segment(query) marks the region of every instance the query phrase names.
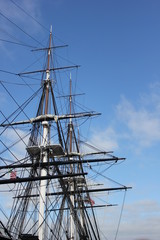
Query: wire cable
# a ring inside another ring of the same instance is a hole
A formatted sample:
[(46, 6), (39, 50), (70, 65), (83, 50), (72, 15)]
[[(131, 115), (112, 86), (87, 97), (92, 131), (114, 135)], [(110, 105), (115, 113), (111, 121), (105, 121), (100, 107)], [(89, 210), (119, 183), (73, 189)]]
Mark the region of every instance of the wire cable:
[(28, 84), (24, 83), (10, 82), (2, 80), (0, 80), (0, 82), (12, 85), (22, 86), (26, 86), (26, 85), (30, 86), (33, 85), (31, 86), (36, 85), (40, 85), (38, 84)]
[(0, 15), (4, 18), (6, 19), (15, 26), (26, 35), (31, 38), (31, 39), (35, 41), (42, 46), (43, 46), (43, 44), (29, 34), (20, 27), (6, 16), (1, 12), (0, 11)]
[[(34, 17), (25, 10), (23, 9), (25, 8), (23, 8), (16, 3), (14, 2), (16, 1), (10, 0), (14, 5), (22, 11), (33, 20), (43, 28), (43, 29), (49, 33), (51, 31), (47, 30), (49, 29), (47, 28)], [(54, 34), (53, 34), (56, 39), (65, 44), (65, 42)]]
[(48, 32), (50, 31), (43, 25), (32, 16), (32, 15), (25, 11), (25, 10), (12, 0), (10, 0), (15, 6), (25, 13), (25, 14), (31, 18), (37, 23), (45, 30)]
[(14, 44), (27, 47), (32, 48), (37, 48), (34, 46), (28, 45), (26, 44), (15, 42), (4, 39), (1, 39), (0, 37), (0, 41), (1, 41)]
[(116, 233), (115, 238), (114, 240), (116, 240), (118, 235), (120, 225), (123, 211), (125, 202), (126, 194), (127, 191), (125, 189), (125, 191), (123, 199), (122, 208), (121, 209), (120, 216), (118, 224)]
[(18, 75), (16, 73), (8, 71), (1, 69), (0, 68), (0, 72), (1, 72), (13, 75)]

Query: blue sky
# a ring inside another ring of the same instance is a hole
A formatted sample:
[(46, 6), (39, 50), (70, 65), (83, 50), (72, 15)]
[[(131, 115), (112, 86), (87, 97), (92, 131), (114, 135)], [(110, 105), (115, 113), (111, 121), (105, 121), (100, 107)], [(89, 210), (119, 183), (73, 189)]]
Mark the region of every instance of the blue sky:
[[(90, 126), (90, 132), (88, 139), (109, 150), (114, 150), (115, 155), (128, 158), (124, 163), (109, 171), (108, 175), (118, 181), (134, 188), (127, 192), (126, 201), (118, 237), (119, 240), (138, 240), (142, 239), (151, 240), (159, 240), (160, 232), (159, 226), (160, 216), (160, 177), (159, 173), (160, 165), (159, 157), (160, 131), (160, 13), (160, 1), (152, 0), (99, 0), (78, 1), (74, 0), (26, 0), (13, 0), (29, 13), (48, 29), (52, 25), (56, 44), (66, 43), (70, 46), (64, 52), (60, 50), (59, 54), (68, 58), (73, 62), (81, 65), (77, 77), (77, 91), (86, 93), (83, 103), (90, 108), (102, 113), (100, 117), (95, 119)], [(13, 72), (22, 72), (30, 63), (30, 57), (33, 63), (36, 58), (29, 49), (0, 41), (1, 63), (1, 69)], [(19, 9), (9, 0), (0, 0), (1, 12), (36, 39), (45, 44), (48, 38), (48, 32)], [(39, 44), (29, 37), (0, 15), (0, 38), (15, 41), (12, 36), (30, 45), (39, 47)], [(105, 236), (112, 240), (116, 234), (112, 224), (119, 213), (111, 208), (104, 213), (108, 230)], [(2, 111), (4, 111), (4, 102), (7, 107), (6, 111), (10, 111), (10, 106), (2, 89), (0, 89)], [(15, 93), (16, 86), (9, 86), (17, 100), (22, 99), (24, 92)], [(1, 80), (12, 80), (12, 76), (1, 74)]]

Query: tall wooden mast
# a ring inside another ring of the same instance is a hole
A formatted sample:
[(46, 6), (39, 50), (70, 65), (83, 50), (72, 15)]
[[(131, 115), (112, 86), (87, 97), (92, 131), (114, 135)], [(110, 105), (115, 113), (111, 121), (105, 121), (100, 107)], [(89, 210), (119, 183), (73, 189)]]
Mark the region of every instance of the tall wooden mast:
[[(70, 224), (70, 238), (71, 240), (74, 239), (74, 222), (72, 210), (71, 208)], [(70, 118), (69, 128), (70, 144), (70, 153), (72, 153), (72, 118)], [(71, 73), (70, 75), (70, 94), (69, 98), (70, 106), (70, 116), (72, 113), (72, 84)], [(71, 180), (70, 188), (71, 192), (74, 192), (74, 182)], [(74, 206), (74, 196), (72, 193), (71, 197), (71, 201), (73, 206)], [(70, 164), (70, 173), (74, 172), (73, 171), (73, 164)], [(69, 157), (71, 158), (69, 159), (73, 161), (73, 157)]]
[[(44, 232), (45, 228), (45, 220), (44, 222), (45, 216), (46, 197), (47, 187), (47, 179), (43, 181), (40, 181), (40, 195), (39, 202), (40, 200), (39, 209), (39, 230), (38, 232), (39, 240), (45, 240)], [(50, 30), (50, 35), (48, 52), (47, 67), (46, 71), (45, 90), (46, 91), (45, 96), (46, 96), (45, 101), (45, 113), (43, 114), (47, 115), (48, 113), (48, 106), (49, 96), (50, 78), (50, 62), (51, 46), (52, 30), (52, 26)], [(48, 143), (49, 126), (48, 121), (44, 121), (42, 122), (43, 128), (43, 132), (42, 147), (45, 148)], [(46, 149), (42, 154), (42, 163), (47, 163), (48, 159), (48, 154)], [(47, 170), (44, 168), (42, 168), (40, 172), (41, 177), (46, 177), (47, 175)]]

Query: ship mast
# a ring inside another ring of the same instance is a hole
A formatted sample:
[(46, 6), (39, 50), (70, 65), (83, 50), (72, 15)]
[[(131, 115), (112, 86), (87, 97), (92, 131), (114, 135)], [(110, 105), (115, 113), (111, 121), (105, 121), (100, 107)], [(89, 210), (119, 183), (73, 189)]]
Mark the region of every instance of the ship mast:
[[(39, 229), (38, 233), (39, 237), (39, 240), (43, 240), (45, 239), (44, 235), (45, 225), (45, 220), (44, 222), (45, 216), (46, 197), (47, 187), (47, 181), (48, 181), (47, 179), (43, 181), (41, 179), (40, 184), (40, 195), (39, 202), (40, 200), (39, 209)], [(45, 82), (46, 90), (45, 88), (46, 93), (45, 106), (45, 111), (44, 115), (47, 115), (48, 113), (48, 103), (49, 95), (50, 77), (50, 63), (51, 45), (52, 31), (52, 27), (51, 25), (50, 32), (49, 44), (48, 53), (48, 57), (46, 73), (46, 78)], [(49, 128), (49, 124), (48, 121), (43, 121), (42, 123), (43, 127), (43, 131), (42, 148), (45, 149), (45, 148), (48, 143)], [(48, 157), (47, 150), (44, 150), (42, 156), (42, 163), (47, 163), (48, 159)], [(43, 167), (40, 171), (41, 178), (42, 177), (46, 177), (47, 175), (47, 170), (44, 168)]]
[[(73, 119), (81, 119), (85, 117), (91, 117), (101, 115), (92, 111), (86, 112), (74, 112), (73, 103), (72, 84), (71, 73), (69, 85), (70, 91), (67, 100), (69, 99), (69, 111), (59, 115), (58, 109), (56, 103), (53, 89), (51, 84), (50, 73), (59, 70), (78, 67), (79, 66), (69, 66), (53, 68), (51, 60), (51, 50), (57, 47), (52, 45), (52, 27), (50, 27), (49, 46), (50, 47), (36, 50), (48, 50), (46, 69), (16, 74), (20, 76), (25, 74), (45, 73), (45, 77), (43, 84), (42, 92), (36, 117), (27, 119), (22, 121), (9, 121), (8, 118), (0, 126), (4, 128), (28, 124), (32, 124), (32, 130), (26, 150), (27, 152), (27, 157), (9, 166), (0, 166), (0, 170), (9, 168), (16, 169), (22, 169), (22, 173), (19, 177), (12, 179), (6, 179), (4, 174), (4, 179), (0, 179), (0, 184), (18, 184), (10, 217), (7, 224), (7, 227), (9, 239), (20, 240), (51, 240), (55, 239), (60, 240), (100, 240), (100, 232), (94, 212), (94, 208), (106, 207), (111, 205), (94, 205), (94, 201), (90, 198), (90, 194), (98, 192), (106, 192), (130, 189), (123, 185), (118, 187), (102, 188), (95, 188), (89, 185), (86, 176), (88, 173), (84, 172), (85, 169), (83, 164), (90, 166), (89, 172), (92, 168), (90, 164), (95, 163), (115, 162), (126, 159), (115, 157), (109, 152), (101, 151), (97, 149), (92, 152), (82, 153), (79, 148), (79, 142), (77, 138), (78, 132), (75, 126)], [(64, 46), (56, 46), (59, 48)], [(50, 104), (49, 98), (51, 101), (51, 107)]]
[[(70, 224), (70, 239), (74, 239), (74, 222), (72, 210), (71, 208)], [(70, 144), (70, 153), (72, 153), (72, 118), (70, 118), (69, 128)], [(72, 113), (72, 84), (71, 73), (70, 75), (70, 94), (69, 98), (70, 106), (70, 116)], [(74, 192), (74, 183), (71, 179), (71, 184), (70, 188), (71, 192)], [(72, 193), (71, 197), (71, 201), (73, 206), (74, 206), (74, 196)], [(74, 172), (73, 171), (73, 164), (71, 164), (70, 167), (70, 173)], [(73, 157), (72, 157), (69, 159), (73, 161)]]

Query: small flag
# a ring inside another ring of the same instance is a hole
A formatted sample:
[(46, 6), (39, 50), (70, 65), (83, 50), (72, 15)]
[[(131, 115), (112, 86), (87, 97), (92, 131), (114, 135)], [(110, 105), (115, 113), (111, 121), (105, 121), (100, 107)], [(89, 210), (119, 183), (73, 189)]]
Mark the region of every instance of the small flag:
[(89, 200), (92, 207), (95, 203), (95, 201), (94, 200), (90, 198)]
[(17, 177), (16, 171), (12, 170), (10, 173), (10, 179), (16, 179)]
[(84, 201), (89, 204), (90, 203), (92, 207), (95, 203), (95, 201), (93, 199), (89, 198), (86, 197)]

